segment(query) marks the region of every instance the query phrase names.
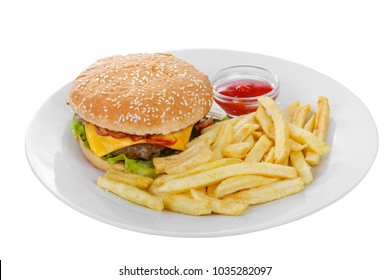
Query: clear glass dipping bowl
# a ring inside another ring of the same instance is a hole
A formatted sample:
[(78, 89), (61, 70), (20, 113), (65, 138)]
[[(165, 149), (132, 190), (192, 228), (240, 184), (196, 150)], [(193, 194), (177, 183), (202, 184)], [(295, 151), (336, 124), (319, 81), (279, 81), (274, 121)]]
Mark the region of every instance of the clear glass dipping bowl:
[[(236, 66), (228, 67), (220, 70), (212, 76), (211, 81), (213, 88), (215, 101), (226, 113), (230, 118), (256, 111), (259, 104), (257, 98), (261, 96), (268, 96), (276, 100), (279, 94), (280, 88), (280, 84), (277, 75), (264, 68), (247, 65), (238, 65)], [(219, 90), (222, 86), (235, 81), (239, 81), (240, 80), (250, 80), (259, 81), (268, 84), (272, 89), (271, 91), (254, 96), (249, 97), (231, 96), (225, 95), (220, 93)]]

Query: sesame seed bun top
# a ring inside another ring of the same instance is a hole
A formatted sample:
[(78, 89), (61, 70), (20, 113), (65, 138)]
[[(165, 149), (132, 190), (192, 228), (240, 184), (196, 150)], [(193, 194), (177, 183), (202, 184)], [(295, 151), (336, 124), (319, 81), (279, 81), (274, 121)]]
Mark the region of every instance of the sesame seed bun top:
[(130, 54), (126, 56), (118, 55), (102, 59), (91, 65), (77, 77), (70, 92), (68, 102), (75, 112), (86, 121), (107, 129), (136, 135), (155, 134), (166, 134), (183, 129), (194, 124), (207, 114), (212, 104), (213, 94), (211, 85), (207, 76), (188, 63), (169, 54)]

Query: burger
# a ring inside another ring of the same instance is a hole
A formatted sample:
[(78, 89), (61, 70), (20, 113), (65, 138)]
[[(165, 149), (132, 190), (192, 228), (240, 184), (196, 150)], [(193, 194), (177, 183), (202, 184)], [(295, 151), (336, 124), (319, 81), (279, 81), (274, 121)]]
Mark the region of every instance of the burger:
[(212, 105), (213, 95), (212, 87), (207, 76), (198, 70), (192, 65), (170, 54), (130, 54), (113, 56), (102, 59), (91, 65), (76, 78), (70, 91), (67, 102), (74, 112), (72, 123), (72, 132), (77, 139), (85, 156), (96, 168), (105, 171), (112, 165), (120, 165), (127, 171), (153, 177), (155, 176), (154, 170), (151, 159), (157, 156), (162, 156), (183, 151), (195, 132), (194, 126), (204, 120)]

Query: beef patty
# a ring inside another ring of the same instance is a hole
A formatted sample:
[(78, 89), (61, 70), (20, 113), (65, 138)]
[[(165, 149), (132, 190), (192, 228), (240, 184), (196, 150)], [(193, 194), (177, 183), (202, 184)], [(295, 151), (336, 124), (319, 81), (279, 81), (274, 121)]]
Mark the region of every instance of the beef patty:
[(124, 154), (129, 158), (136, 159), (141, 158), (147, 160), (151, 159), (154, 156), (158, 155), (165, 147), (161, 146), (157, 146), (152, 144), (146, 143), (142, 143), (144, 144), (138, 144), (123, 148), (113, 152), (111, 153), (115, 155)]

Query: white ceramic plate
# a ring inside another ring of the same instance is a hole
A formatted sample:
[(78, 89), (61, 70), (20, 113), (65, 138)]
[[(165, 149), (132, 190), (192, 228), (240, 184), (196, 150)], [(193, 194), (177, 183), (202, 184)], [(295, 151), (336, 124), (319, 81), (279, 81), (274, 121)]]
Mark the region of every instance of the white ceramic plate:
[(332, 153), (324, 157), (319, 167), (315, 169), (315, 181), (301, 193), (271, 203), (250, 207), (241, 217), (230, 217), (217, 215), (198, 217), (193, 217), (164, 211), (158, 212), (127, 202), (112, 194), (104, 191), (95, 184), (97, 177), (103, 173), (90, 166), (79, 150), (79, 146), (73, 138), (70, 130), (71, 110), (65, 103), (72, 83), (66, 85), (55, 93), (42, 107), (32, 121), (26, 135), (26, 152), (31, 168), (42, 183), (59, 199), (78, 211), (103, 222), (127, 229), (145, 233), (172, 236), (198, 237), (231, 235), (261, 230), (290, 222), (309, 215), (335, 202), (354, 188), (363, 178), (370, 168), (376, 156), (378, 147), (378, 134), (374, 120), (365, 106), (356, 96), (339, 83), (320, 73), (298, 64), (272, 57), (251, 53), (221, 50), (179, 50), (171, 53), (192, 63), (199, 69), (209, 75), (224, 67), (241, 64), (255, 65), (266, 68), (277, 74), (281, 82), (281, 91), (278, 101), (282, 108), (299, 99), (303, 103), (310, 103), (315, 108), (317, 96), (322, 95), (329, 97), (331, 108), (331, 118), (327, 142), (332, 148)]

